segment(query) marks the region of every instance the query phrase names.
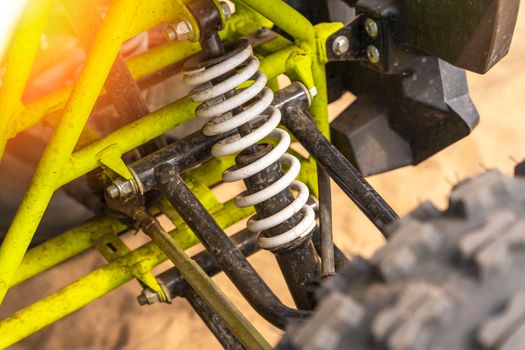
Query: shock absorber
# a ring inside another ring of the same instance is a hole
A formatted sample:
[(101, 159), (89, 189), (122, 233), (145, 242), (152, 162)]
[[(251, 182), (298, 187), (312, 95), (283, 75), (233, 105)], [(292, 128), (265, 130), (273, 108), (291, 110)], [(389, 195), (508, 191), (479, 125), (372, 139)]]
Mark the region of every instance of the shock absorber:
[[(243, 180), (247, 189), (236, 198), (236, 205), (240, 207), (255, 206), (257, 214), (250, 218), (247, 225), (249, 230), (259, 233), (258, 242), (261, 248), (272, 251), (276, 257), (295, 302), (299, 308), (310, 309), (313, 305), (310, 285), (317, 279), (319, 271), (317, 258), (310, 240), (312, 232), (316, 225), (314, 212), (306, 203), (309, 196), (307, 185), (295, 180), (300, 171), (300, 162), (295, 156), (286, 153), (292, 140), (287, 132), (278, 128), (281, 118), (281, 111), (272, 105), (273, 91), (266, 87), (267, 78), (259, 69), (260, 64), (247, 40), (242, 39), (225, 45), (225, 53), (217, 57), (209, 57), (204, 51), (187, 62), (184, 67), (184, 82), (193, 87), (190, 96), (194, 102), (201, 103), (196, 111), (196, 116), (207, 121), (202, 131), (206, 136), (214, 136), (238, 129), (238, 133), (215, 144), (212, 149), (213, 156), (218, 157), (236, 154), (236, 165), (223, 173), (223, 181), (228, 182)], [(259, 142), (266, 138), (278, 139), (276, 146)], [(294, 198), (291, 189), (297, 193)], [(284, 173), (283, 166), (287, 169)]]

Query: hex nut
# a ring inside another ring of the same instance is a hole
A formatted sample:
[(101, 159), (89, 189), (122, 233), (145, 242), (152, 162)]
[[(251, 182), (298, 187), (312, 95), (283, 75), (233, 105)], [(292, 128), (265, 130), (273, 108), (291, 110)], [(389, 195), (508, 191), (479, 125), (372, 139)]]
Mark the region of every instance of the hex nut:
[(178, 22), (169, 24), (168, 25), (165, 31), (165, 35), (167, 40), (172, 41), (178, 41), (193, 40), (194, 36), (194, 32), (190, 22), (186, 18)]
[(119, 178), (106, 188), (106, 192), (111, 199), (122, 198), (126, 197), (133, 194), (137, 193), (137, 189), (135, 184), (133, 180), (127, 180)]

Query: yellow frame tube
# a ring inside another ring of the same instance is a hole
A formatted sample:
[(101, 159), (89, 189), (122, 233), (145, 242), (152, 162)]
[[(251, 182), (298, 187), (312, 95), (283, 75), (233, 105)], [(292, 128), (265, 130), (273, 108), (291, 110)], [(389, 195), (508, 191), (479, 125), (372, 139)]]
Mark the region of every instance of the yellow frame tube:
[[(168, 259), (154, 243), (150, 242), (94, 271), (75, 282), (23, 309), (0, 322), (0, 349), (7, 347), (32, 334), (67, 315), (81, 308), (134, 278), (133, 270), (150, 271), (153, 267)], [(232, 200), (223, 205), (222, 209), (213, 214), (214, 218), (221, 227), (225, 228), (237, 222), (253, 212), (253, 207), (239, 211)], [(189, 248), (200, 242), (185, 224), (181, 224), (174, 230), (170, 234), (182, 249)]]
[(91, 112), (128, 30), (129, 19), (134, 17), (140, 1), (136, 0), (114, 2), (95, 39), (84, 67), (67, 103), (59, 125), (56, 129), (39, 163), (30, 186), (23, 199), (0, 248), (0, 303), (2, 302), (15, 273), (31, 241), (35, 231), (56, 188), (57, 178), (61, 177), (62, 173)]
[(16, 115), (22, 107), (22, 98), (27, 82), (31, 73), (33, 64), (40, 46), (41, 35), (47, 23), (51, 7), (51, 0), (31, 0), (25, 9), (18, 27), (13, 38), (9, 51), (7, 62), (7, 69), (0, 92), (0, 160), (2, 159), (9, 136), (11, 125)]
[(93, 219), (84, 224), (69, 230), (29, 250), (25, 255), (9, 288), (29, 279), (46, 270), (61, 263), (93, 246), (94, 240), (98, 237), (107, 234), (123, 232), (127, 231), (127, 226), (115, 219), (107, 217)]
[(312, 105), (310, 109), (313, 115), (314, 120), (322, 133), (329, 138), (329, 127), (327, 103), (328, 99), (327, 94), (326, 75), (324, 62), (321, 61), (317, 51), (316, 32), (315, 28), (305, 17), (281, 0), (240, 0), (270, 20), (276, 25), (296, 39), (298, 45), (307, 50), (311, 58), (312, 74), (317, 95), (312, 99)]
[[(171, 42), (152, 49), (127, 61), (128, 67), (134, 79), (137, 80), (150, 74), (173, 63), (188, 57), (201, 50), (199, 43), (181, 42)], [(63, 88), (26, 105), (26, 106), (14, 119), (8, 137), (14, 137), (20, 132), (39, 123), (47, 114), (62, 110), (71, 94), (72, 88)]]

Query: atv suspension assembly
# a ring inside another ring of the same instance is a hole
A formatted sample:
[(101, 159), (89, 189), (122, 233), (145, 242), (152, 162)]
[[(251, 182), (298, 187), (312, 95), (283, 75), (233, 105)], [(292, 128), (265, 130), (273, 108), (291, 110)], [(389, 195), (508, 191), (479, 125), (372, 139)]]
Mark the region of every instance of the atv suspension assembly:
[[(268, 321), (282, 329), (309, 316), (316, 304), (315, 289), (321, 278), (331, 276), (347, 261), (343, 253), (332, 243), (329, 177), (333, 179), (385, 236), (397, 215), (362, 176), (420, 161), (467, 134), (477, 121), (459, 70), (439, 59), (476, 71), (485, 71), (505, 54), (511, 36), (501, 36), (496, 28), (512, 29), (512, 15), (506, 23), (503, 16), (515, 8), (516, 1), (478, 0), (465, 5), (471, 17), (461, 33), (445, 30), (435, 32), (442, 38), (458, 36), (457, 46), (433, 46), (418, 34), (423, 22), (434, 31), (437, 23), (422, 20), (426, 11), (418, 11), (415, 1), (357, 1), (347, 1), (358, 14), (344, 24), (330, 23), (329, 11), (309, 9), (309, 1), (289, 1), (311, 15), (308, 19), (281, 0), (235, 0), (236, 11), (226, 3), (209, 0), (125, 0), (113, 2), (105, 18), (99, 15), (90, 0), (66, 1), (68, 15), (89, 53), (76, 84), (27, 103), (20, 103), (53, 1), (35, 0), (23, 17), (7, 61), (7, 72), (0, 90), (0, 154), (9, 138), (43, 121), (55, 129), (27, 192), (0, 247), (0, 303), (8, 289), (94, 246), (109, 263), (62, 289), (0, 321), (0, 348), (7, 347), (82, 307), (132, 279), (137, 279), (143, 288), (139, 303), (168, 302), (176, 296), (185, 297), (226, 348), (269, 348), (266, 341), (213, 284), (209, 277), (224, 271), (245, 298)], [(55, 190), (94, 170), (105, 175), (105, 204), (111, 211), (27, 251), (29, 244)], [(357, 94), (359, 99), (332, 126), (335, 146), (331, 143), (327, 109), (328, 97), (325, 67), (327, 63), (346, 66), (340, 86)], [(245, 257), (263, 248), (273, 252), (298, 309), (287, 307), (269, 288)], [(143, 90), (180, 72), (193, 92), (151, 113), (141, 96)], [(118, 51), (123, 42), (160, 24), (171, 28), (171, 40), (127, 60)], [(364, 163), (360, 138), (363, 124), (391, 146), (390, 151), (400, 157), (396, 161)], [(94, 133), (86, 122), (93, 110), (113, 104), (125, 124), (105, 136)], [(163, 134), (195, 117), (207, 120), (203, 129), (166, 145)], [(243, 181), (247, 190), (234, 199), (221, 204), (210, 189), (220, 182)], [(120, 237), (132, 228), (141, 228), (152, 241), (131, 251)], [(246, 229), (229, 238), (223, 230), (252, 214)], [(406, 78), (430, 74), (439, 77), (440, 88)], [(388, 82), (399, 93), (382, 98), (374, 82)], [(311, 155), (309, 159), (289, 150), (292, 134)], [(175, 267), (155, 277), (151, 269), (169, 257)], [(493, 19), (488, 35), (479, 35), (476, 19)], [(191, 260), (183, 250), (200, 242), (207, 248)], [(156, 216), (164, 214), (176, 225), (173, 231), (165, 232)], [(482, 43), (487, 54), (472, 62), (473, 43)], [(284, 73), (293, 83), (280, 90), (276, 78)], [(498, 12), (492, 18), (483, 10), (497, 3)], [(356, 110), (363, 111), (363, 119), (346, 121)], [(405, 119), (406, 110), (428, 117)], [(430, 105), (419, 92), (433, 92)], [(407, 29), (395, 26), (410, 16)], [(391, 109), (399, 97), (404, 100), (399, 109)], [(448, 6), (437, 17), (447, 19)], [(379, 99), (375, 113), (369, 106)], [(349, 73), (364, 79), (349, 79)], [(312, 203), (310, 193), (320, 200)], [(496, 38), (487, 45), (486, 37)]]

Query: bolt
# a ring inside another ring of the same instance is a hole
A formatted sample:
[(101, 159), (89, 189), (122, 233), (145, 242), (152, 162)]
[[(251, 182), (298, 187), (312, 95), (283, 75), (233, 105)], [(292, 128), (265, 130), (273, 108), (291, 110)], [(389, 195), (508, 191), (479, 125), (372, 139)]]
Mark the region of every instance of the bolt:
[(230, 19), (233, 13), (232, 8), (229, 3), (225, 1), (221, 1), (220, 4), (224, 14), (226, 20)]
[(377, 23), (373, 19), (369, 18), (365, 20), (365, 29), (370, 38), (375, 39), (377, 38), (378, 34), (378, 27)]
[(345, 36), (341, 35), (341, 36), (336, 37), (333, 43), (332, 48), (333, 52), (337, 55), (340, 56), (349, 51), (350, 45), (349, 39)]
[(367, 47), (367, 57), (370, 63), (377, 64), (380, 60), (380, 53), (377, 47), (371, 45)]
[(111, 199), (115, 199), (119, 197), (120, 196), (120, 192), (118, 186), (114, 185), (116, 184), (112, 184), (106, 188), (106, 191), (108, 195)]
[(162, 301), (162, 299), (160, 293), (152, 290), (149, 288), (145, 288), (141, 293), (141, 294), (137, 296), (137, 300), (140, 305), (149, 305)]
[(184, 19), (178, 22), (169, 24), (168, 25), (165, 31), (165, 36), (167, 40), (172, 41), (177, 41), (192, 40), (194, 37), (194, 33), (191, 24), (188, 20)]
[(111, 185), (106, 188), (107, 195), (112, 199), (121, 198), (137, 193), (137, 189), (133, 180), (116, 179)]

